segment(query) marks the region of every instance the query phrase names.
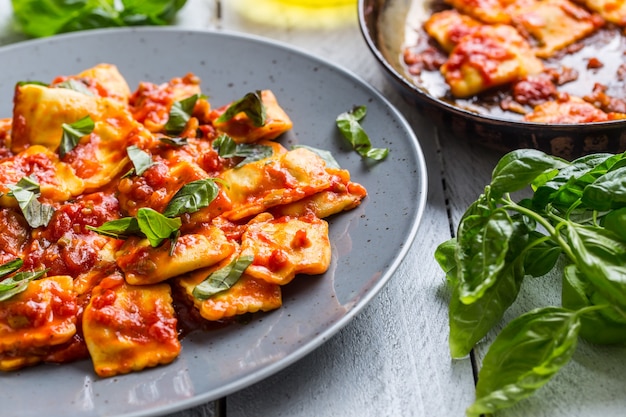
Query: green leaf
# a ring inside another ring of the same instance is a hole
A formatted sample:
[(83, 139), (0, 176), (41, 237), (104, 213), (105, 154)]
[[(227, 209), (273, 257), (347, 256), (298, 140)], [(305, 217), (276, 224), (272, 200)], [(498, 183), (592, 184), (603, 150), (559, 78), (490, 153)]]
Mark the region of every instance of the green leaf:
[(5, 301), (27, 289), (29, 283), (34, 280), (39, 279), (47, 273), (48, 269), (37, 271), (29, 271), (19, 272), (12, 276), (1, 281), (0, 282), (0, 301)]
[(626, 310), (626, 243), (622, 241), (614, 234), (601, 227), (580, 225), (572, 222), (567, 222), (566, 233), (576, 265), (582, 274), (587, 277), (597, 290), (619, 307)]
[(530, 149), (523, 149), (510, 152), (501, 158), (492, 173), (491, 188), (494, 197), (498, 197), (506, 193), (517, 191), (531, 184), (535, 179), (552, 171), (560, 169), (568, 166), (568, 162), (556, 157), (548, 155), (538, 150)]
[(554, 307), (545, 307), (523, 314), (509, 323), (494, 340), (485, 357), (479, 374), (476, 389), (476, 401), (467, 409), (467, 415), (476, 417), (510, 407), (519, 401), (531, 395), (551, 379), (570, 359), (577, 345), (577, 340), (580, 327), (580, 319), (576, 312)]
[(40, 195), (40, 188), (39, 184), (34, 177), (23, 177), (17, 184), (9, 186), (10, 191), (7, 195), (15, 198), (27, 222), (33, 228), (37, 228), (43, 226), (47, 226), (51, 219), (55, 210), (51, 205), (41, 203), (38, 199)]
[(233, 139), (223, 133), (215, 139), (212, 144), (213, 148), (217, 150), (220, 157), (227, 158), (233, 158), (237, 157), (244, 158), (234, 168), (238, 168), (248, 163), (267, 158), (273, 155), (273, 149), (271, 146), (256, 144), (249, 144), (245, 143), (237, 144)]
[(184, 146), (188, 144), (188, 142), (187, 138), (171, 137), (161, 137), (160, 136), (159, 141), (167, 145), (175, 147), (180, 147)]
[(136, 216), (138, 226), (141, 231), (146, 237), (152, 247), (156, 247), (160, 245), (163, 240), (170, 238), (178, 231), (182, 224), (180, 218), (169, 218), (150, 208), (144, 208), (139, 209)]
[(626, 207), (626, 167), (622, 167), (615, 170), (610, 171), (600, 177), (594, 182), (584, 188), (582, 196), (582, 203), (592, 209), (600, 211), (614, 209), (622, 207)]
[(54, 88), (63, 88), (68, 89), (90, 96), (94, 96), (93, 92), (82, 82), (78, 80), (70, 78), (63, 82), (56, 84)]
[(562, 291), (562, 306), (571, 310), (579, 310), (592, 306), (605, 306), (605, 308), (581, 314), (581, 323), (580, 336), (593, 343), (602, 344), (626, 344), (626, 317), (623, 312), (610, 303), (602, 294), (598, 293), (594, 287), (575, 265), (571, 264), (564, 268)]
[(292, 148), (296, 149), (299, 148), (303, 148), (315, 153), (322, 158), (325, 162), (327, 167), (337, 169), (341, 169), (340, 165), (335, 159), (332, 153), (326, 150), (320, 149), (306, 145), (296, 145)]
[(95, 232), (101, 235), (117, 239), (125, 239), (130, 236), (137, 235), (143, 236), (140, 229), (136, 218), (132, 217), (125, 217), (119, 219), (108, 221), (98, 227), (94, 227), (89, 225), (86, 226), (87, 229)]
[(194, 181), (184, 185), (172, 198), (162, 214), (167, 217), (174, 217), (182, 215), (184, 213), (192, 213), (208, 206), (218, 195), (219, 189), (214, 180), (206, 178)]
[(186, 0), (124, 0), (120, 1), (110, 0), (12, 0), (14, 16), (21, 30), (27, 35), (37, 37), (43, 37), (65, 32), (97, 28), (145, 25), (162, 25), (171, 23), (179, 10), (185, 5)]
[(389, 150), (385, 148), (372, 148), (371, 142), (369, 137), (361, 125), (360, 121), (366, 116), (366, 106), (357, 106), (350, 111), (342, 113), (336, 117), (336, 124), (341, 133), (349, 142), (357, 153), (362, 156), (378, 161), (385, 159), (388, 156)]
[(150, 154), (134, 145), (132, 145), (127, 147), (127, 153), (134, 167), (136, 175), (140, 176), (149, 168), (155, 164)]
[(207, 299), (214, 295), (227, 290), (236, 284), (248, 266), (253, 262), (254, 258), (253, 256), (241, 256), (232, 261), (224, 267), (212, 273), (203, 281), (195, 287), (192, 293), (195, 298), (202, 300)]
[(0, 265), (0, 278), (4, 278), (5, 276), (10, 274), (20, 269), (23, 265), (23, 260), (19, 258), (15, 258), (17, 259), (3, 263), (5, 264)]
[(485, 290), (495, 283), (498, 274), (505, 266), (505, 260), (509, 247), (510, 241), (516, 229), (513, 221), (505, 210), (497, 209), (485, 217), (474, 215), (464, 218), (459, 227), (457, 238), (457, 256), (459, 271), (460, 299), (468, 304), (481, 297)]
[(95, 127), (95, 124), (90, 115), (88, 115), (71, 124), (63, 123), (62, 125), (63, 133), (59, 149), (59, 156), (62, 158), (77, 146), (81, 138), (92, 133)]
[(436, 260), (441, 268), (446, 274), (449, 283), (453, 285), (458, 284), (456, 255), (457, 242), (455, 237), (442, 243), (437, 247), (434, 255)]
[(265, 125), (267, 117), (266, 108), (262, 100), (262, 92), (258, 89), (257, 91), (248, 93), (242, 98), (231, 103), (224, 113), (217, 118), (216, 122), (220, 123), (224, 123), (235, 117), (235, 116), (243, 111), (252, 122), (255, 127), (260, 127)]
[(174, 135), (180, 134), (184, 129), (192, 114), (197, 100), (202, 96), (199, 94), (194, 94), (194, 95), (173, 103), (171, 107), (168, 120), (164, 127), (166, 132), (169, 134)]

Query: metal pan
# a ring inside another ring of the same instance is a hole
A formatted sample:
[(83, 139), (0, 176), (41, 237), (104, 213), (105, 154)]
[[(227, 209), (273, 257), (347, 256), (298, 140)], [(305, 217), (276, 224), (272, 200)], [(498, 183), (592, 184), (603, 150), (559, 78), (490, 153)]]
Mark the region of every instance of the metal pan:
[[(359, 22), (364, 39), (390, 81), (407, 101), (423, 112), (428, 113), (429, 117), (460, 140), (465, 140), (503, 151), (521, 148), (533, 148), (568, 159), (591, 153), (602, 152), (618, 153), (626, 150), (626, 120), (578, 124), (555, 124), (533, 123), (506, 117), (500, 112), (477, 112), (460, 102), (452, 101), (437, 92), (432, 91), (408, 72), (403, 60), (403, 50), (412, 41), (410, 37), (415, 36), (416, 29), (433, 11), (433, 0), (358, 0)], [(624, 87), (622, 98), (626, 97), (626, 85)], [(594, 82), (583, 78), (581, 82)], [(619, 60), (624, 63), (624, 55)]]

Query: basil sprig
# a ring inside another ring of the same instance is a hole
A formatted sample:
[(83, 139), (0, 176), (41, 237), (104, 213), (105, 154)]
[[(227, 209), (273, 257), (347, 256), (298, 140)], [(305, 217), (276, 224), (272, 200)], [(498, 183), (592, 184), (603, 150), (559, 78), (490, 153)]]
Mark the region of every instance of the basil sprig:
[(125, 239), (131, 236), (146, 237), (152, 247), (157, 247), (166, 239), (174, 239), (176, 232), (180, 229), (182, 222), (180, 218), (169, 218), (150, 208), (143, 207), (139, 209), (135, 217), (127, 217), (106, 222), (102, 225), (98, 227), (86, 226), (86, 228), (102, 235), (118, 239)]
[(267, 117), (266, 107), (262, 100), (262, 92), (258, 89), (257, 91), (248, 93), (242, 98), (231, 103), (224, 113), (218, 117), (217, 122), (222, 123), (226, 122), (233, 118), (238, 114), (242, 112), (245, 113), (252, 122), (255, 127), (260, 127), (265, 125)]
[(219, 189), (213, 179), (206, 179), (193, 181), (184, 185), (172, 198), (163, 212), (163, 215), (167, 217), (174, 217), (179, 216), (185, 213), (193, 213), (209, 205), (217, 196)]
[(134, 145), (132, 145), (127, 147), (127, 153), (133, 165), (136, 175), (140, 176), (149, 168), (155, 164), (150, 154), (145, 151)]
[(194, 297), (201, 300), (205, 300), (216, 294), (227, 290), (236, 284), (246, 269), (252, 262), (255, 258), (252, 256), (240, 256), (232, 261), (224, 267), (210, 274), (207, 278), (197, 285), (195, 287), (192, 293)]
[(213, 141), (212, 145), (215, 150), (217, 150), (219, 156), (225, 158), (233, 158), (238, 157), (243, 158), (234, 168), (238, 168), (248, 163), (270, 157), (273, 153), (273, 150), (271, 146), (257, 144), (237, 143), (230, 137), (224, 134), (222, 134)]
[(168, 120), (164, 127), (166, 132), (169, 134), (175, 135), (179, 134), (183, 131), (193, 112), (197, 100), (203, 96), (200, 94), (195, 94), (191, 96), (179, 101), (174, 102), (171, 107)]
[(47, 273), (48, 269), (37, 271), (27, 271), (19, 272), (7, 278), (8, 276), (16, 271), (23, 266), (23, 261), (18, 258), (1, 265), (0, 266), (0, 301), (5, 301), (18, 294), (25, 291), (31, 281), (41, 278)]
[(63, 133), (59, 149), (59, 153), (62, 158), (77, 146), (81, 138), (86, 135), (90, 134), (94, 131), (95, 124), (91, 117), (88, 115), (71, 124), (63, 123), (62, 125)]
[[(570, 360), (579, 337), (599, 344), (626, 343), (626, 196), (626, 154), (592, 154), (569, 162), (533, 149), (522, 149), (505, 154), (494, 169), (491, 180), (477, 200), (467, 208), (458, 226), (456, 237), (439, 245), (434, 256), (444, 272), (452, 292), (449, 304), (449, 340), (451, 357), (462, 358), (499, 323), (515, 300), (526, 277), (540, 277), (549, 273), (561, 277), (561, 305), (541, 307), (512, 320), (499, 334), (489, 348), (478, 377), (476, 402), (467, 409), (468, 416), (487, 414), (509, 407), (529, 396), (546, 383)], [(526, 189), (532, 197), (514, 200), (511, 194)]]
[(342, 113), (336, 117), (336, 124), (342, 134), (349, 142), (355, 151), (360, 155), (377, 161), (385, 159), (390, 151), (386, 148), (373, 148), (369, 137), (361, 125), (361, 121), (365, 116), (367, 112), (366, 106), (356, 106), (350, 111)]
[(51, 205), (41, 203), (38, 199), (41, 195), (40, 190), (40, 186), (35, 177), (24, 177), (18, 181), (15, 185), (8, 185), (10, 191), (6, 194), (15, 198), (27, 222), (33, 229), (41, 226), (47, 226), (51, 219), (55, 210)]

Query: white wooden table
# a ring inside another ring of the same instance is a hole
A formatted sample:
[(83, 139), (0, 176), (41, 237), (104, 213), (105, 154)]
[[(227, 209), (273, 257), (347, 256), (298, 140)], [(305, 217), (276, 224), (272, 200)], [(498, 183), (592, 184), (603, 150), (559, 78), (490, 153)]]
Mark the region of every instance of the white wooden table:
[[(461, 416), (474, 397), (474, 374), (470, 358), (454, 361), (450, 360), (447, 342), (448, 326), (443, 274), (432, 257), (436, 246), (450, 237), (466, 207), (477, 197), (489, 179), (491, 171), (501, 154), (465, 143), (443, 134), (417, 111), (402, 100), (383, 76), (360, 34), (355, 12), (346, 24), (336, 27), (301, 29), (293, 26), (263, 24), (245, 19), (237, 10), (238, 0), (189, 0), (176, 24), (183, 27), (248, 32), (286, 42), (344, 67), (368, 82), (380, 91), (402, 112), (417, 134), (425, 155), (429, 177), (427, 206), (417, 237), (405, 259), (390, 282), (352, 322), (318, 349), (291, 366), (259, 383), (214, 402), (174, 414), (168, 417), (331, 416)], [(577, 351), (572, 362), (534, 396), (499, 416), (586, 416), (625, 416), (626, 409), (626, 349), (589, 347), (583, 344)], [(524, 288), (507, 319), (555, 294), (547, 287)], [(12, 27), (10, 0), (0, 0), (0, 45), (25, 40)], [(487, 344), (482, 344), (474, 352), (478, 368)]]

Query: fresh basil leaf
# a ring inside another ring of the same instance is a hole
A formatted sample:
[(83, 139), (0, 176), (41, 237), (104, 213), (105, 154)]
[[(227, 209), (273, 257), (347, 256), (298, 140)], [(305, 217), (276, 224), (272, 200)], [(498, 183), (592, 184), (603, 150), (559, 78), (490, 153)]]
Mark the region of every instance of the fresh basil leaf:
[(237, 157), (244, 158), (234, 168), (238, 168), (248, 163), (267, 158), (273, 155), (273, 150), (271, 146), (256, 144), (248, 144), (244, 143), (238, 144), (231, 138), (224, 133), (214, 140), (212, 144), (213, 148), (217, 150), (220, 157), (227, 158), (233, 158)]
[(582, 274), (587, 277), (597, 290), (619, 307), (626, 310), (626, 242), (621, 241), (615, 234), (601, 227), (581, 225), (573, 222), (568, 222), (565, 233), (574, 258), (573, 260)]
[(94, 96), (94, 93), (82, 82), (78, 80), (70, 78), (62, 82), (55, 85), (56, 88), (63, 88), (68, 89), (90, 96)]
[(127, 147), (127, 153), (134, 167), (136, 175), (140, 176), (149, 168), (155, 164), (150, 154), (134, 145), (132, 145)]
[(336, 124), (342, 134), (349, 142), (357, 153), (362, 156), (378, 161), (385, 159), (387, 157), (389, 150), (385, 148), (373, 148), (369, 137), (361, 125), (360, 121), (366, 116), (366, 106), (357, 106), (350, 111), (342, 113), (336, 117)]
[(224, 267), (212, 273), (203, 281), (195, 287), (192, 293), (194, 297), (201, 300), (205, 300), (216, 294), (227, 290), (236, 284), (248, 266), (253, 262), (254, 258), (253, 256), (241, 256), (232, 261)]
[(176, 147), (180, 147), (184, 146), (188, 144), (188, 142), (187, 138), (173, 137), (160, 137), (159, 140), (160, 141), (165, 144), (171, 146)]
[(315, 153), (322, 158), (325, 162), (327, 167), (335, 169), (342, 169), (338, 163), (331, 152), (326, 150), (320, 149), (306, 145), (295, 145), (293, 149), (300, 148), (304, 148), (309, 150)]
[(162, 25), (171, 23), (179, 10), (186, 4), (186, 0), (124, 0), (120, 1), (110, 0), (57, 0), (53, 1), (33, 0), (12, 0), (14, 16), (24, 34), (35, 37), (43, 37), (65, 32), (97, 28), (146, 25)]
[(125, 217), (118, 219), (109, 221), (104, 223), (99, 227), (95, 227), (88, 225), (86, 227), (87, 229), (95, 232), (101, 235), (117, 239), (124, 239), (134, 235), (142, 235), (136, 218), (132, 217)]
[(15, 198), (28, 224), (33, 228), (37, 228), (43, 226), (47, 226), (51, 219), (55, 210), (51, 205), (41, 203), (38, 199), (40, 195), (40, 188), (39, 184), (34, 177), (24, 177), (16, 184), (8, 187), (11, 191), (7, 194)]
[(20, 269), (23, 265), (23, 260), (19, 258), (17, 258), (13, 260), (0, 265), (0, 278), (4, 278), (5, 276), (10, 274)]
[(64, 123), (62, 124), (63, 134), (60, 145), (59, 150), (60, 157), (62, 158), (77, 146), (81, 138), (92, 133), (95, 127), (95, 124), (91, 117), (88, 115), (71, 124)]
[(524, 271), (520, 257), (516, 261), (510, 262), (500, 272), (495, 283), (483, 292), (481, 297), (470, 304), (466, 304), (461, 301), (458, 285), (454, 286), (449, 305), (449, 345), (451, 358), (459, 359), (467, 356), (474, 347), (494, 326), (500, 322), (506, 311), (517, 298), (524, 278)]
[(184, 129), (192, 114), (197, 100), (202, 96), (199, 94), (194, 94), (194, 95), (173, 103), (171, 107), (168, 120), (164, 128), (167, 133), (175, 135), (181, 133)]
[(12, 276), (1, 281), (0, 282), (0, 301), (5, 301), (27, 289), (29, 283), (34, 280), (39, 279), (47, 273), (48, 269), (38, 271), (29, 271), (19, 272)]
[(138, 226), (141, 231), (146, 237), (152, 247), (156, 247), (160, 245), (163, 240), (170, 238), (178, 231), (182, 224), (180, 218), (169, 218), (150, 208), (144, 208), (139, 209), (136, 216)]
[(459, 226), (457, 238), (457, 259), (459, 263), (459, 274), (460, 296), (462, 301), (468, 304), (481, 297), (485, 290), (495, 283), (498, 274), (505, 266), (505, 258), (509, 249), (509, 242), (515, 231), (513, 221), (505, 210), (497, 209), (485, 217), (481, 216), (470, 216), (465, 218)]
[(457, 273), (456, 252), (457, 242), (455, 237), (438, 245), (434, 255), (435, 259), (441, 268), (446, 274), (446, 278), (451, 285), (457, 285), (458, 281)]
[(584, 188), (582, 196), (582, 203), (592, 209), (600, 211), (614, 209), (622, 207), (626, 207), (626, 167), (622, 167), (615, 170), (611, 170), (589, 185)]
[(571, 264), (565, 267), (562, 286), (562, 306), (571, 310), (580, 310), (589, 306), (606, 305), (604, 309), (591, 311), (581, 315), (581, 323), (580, 336), (591, 343), (602, 344), (626, 344), (626, 318), (623, 313), (613, 305), (604, 297), (596, 291), (594, 287), (575, 265)]
[(492, 172), (491, 187), (491, 191), (494, 197), (498, 197), (506, 193), (517, 191), (533, 183), (533, 181), (542, 175), (568, 166), (568, 162), (559, 158), (546, 154), (542, 151), (531, 149), (523, 149), (510, 152), (502, 157)]
[(467, 410), (467, 415), (471, 417), (494, 413), (498, 410), (509, 407), (532, 394), (550, 380), (571, 358), (576, 348), (580, 326), (580, 319), (577, 313), (557, 307), (545, 307), (528, 312), (511, 321), (499, 334), (490, 347), (483, 361), (476, 388), (476, 400)]
[(224, 113), (219, 116), (216, 120), (217, 123), (224, 123), (235, 117), (239, 113), (245, 113), (252, 122), (255, 127), (260, 127), (265, 125), (267, 117), (266, 108), (262, 100), (262, 92), (258, 90), (257, 91), (248, 93), (242, 98), (231, 103)]
[(218, 195), (219, 189), (214, 180), (206, 178), (194, 181), (184, 185), (172, 198), (163, 212), (163, 215), (167, 217), (174, 217), (182, 215), (184, 213), (192, 213), (208, 206)]
[(544, 235), (538, 232), (531, 232), (532, 240), (540, 242), (527, 249), (524, 258), (524, 267), (525, 273), (534, 277), (540, 277), (549, 273), (555, 266), (558, 260), (563, 252), (561, 247), (553, 241)]

